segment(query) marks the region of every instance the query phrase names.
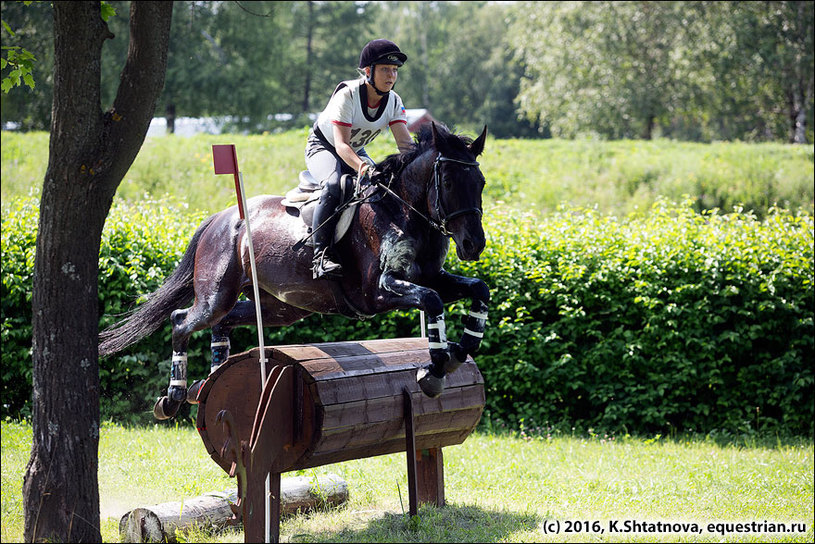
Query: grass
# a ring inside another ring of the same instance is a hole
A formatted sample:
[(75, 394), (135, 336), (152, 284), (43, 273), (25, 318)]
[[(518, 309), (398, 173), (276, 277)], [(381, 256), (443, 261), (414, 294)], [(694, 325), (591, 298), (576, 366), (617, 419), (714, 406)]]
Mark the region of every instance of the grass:
[[(708, 437), (643, 438), (590, 434), (586, 436), (519, 432), (495, 432), (484, 429), (471, 435), (462, 445), (444, 448), (446, 507), (438, 509), (424, 505), (413, 520), (406, 513), (408, 506), (405, 454), (395, 454), (331, 465), (301, 472), (306, 475), (336, 473), (348, 482), (351, 497), (345, 507), (283, 518), (281, 540), (293, 542), (558, 542), (608, 541), (621, 542), (683, 541), (688, 542), (813, 542), (813, 444), (811, 440), (735, 439), (724, 441)], [(100, 488), (103, 541), (119, 542), (118, 519), (127, 511), (138, 506), (174, 501), (236, 486), (207, 455), (194, 428), (130, 428), (105, 423), (100, 434)], [(30, 451), (31, 425), (7, 421), (2, 423), (2, 542), (23, 540), (22, 478)], [(721, 533), (707, 531), (709, 522), (805, 523), (807, 533)], [(611, 520), (621, 529), (626, 519), (638, 522), (697, 522), (702, 533), (609, 533)], [(196, 529), (180, 536), (183, 542), (232, 542), (244, 539), (242, 531), (234, 529), (218, 534)], [(566, 522), (597, 522), (604, 534), (585, 531), (565, 534)], [(561, 534), (550, 534), (549, 529), (560, 522)]]
[[(702, 144), (661, 140), (648, 141), (536, 140), (497, 140), (490, 137), (480, 160), (487, 182), (484, 199), (489, 203), (502, 202), (518, 208), (550, 212), (565, 203), (580, 207), (598, 207), (602, 212), (618, 215), (647, 210), (659, 195), (673, 201), (684, 201), (683, 195), (691, 195), (701, 209), (719, 208), (729, 213), (736, 204), (755, 211), (760, 218), (772, 205), (793, 210), (801, 208), (813, 214), (814, 145), (723, 143)], [(214, 176), (210, 149), (213, 144), (235, 143), (248, 196), (267, 193), (282, 194), (296, 185), (298, 172), (305, 168), (303, 153), (308, 130), (298, 129), (276, 134), (254, 135), (198, 135), (191, 137), (161, 136), (148, 138), (118, 190), (118, 197), (134, 201), (171, 195), (188, 204), (191, 210), (213, 213), (235, 203), (234, 185), (231, 176)], [(42, 183), (48, 160), (48, 133), (26, 133), (2, 132), (2, 201), (36, 192)], [(388, 132), (367, 149), (375, 160), (380, 160), (397, 149)]]

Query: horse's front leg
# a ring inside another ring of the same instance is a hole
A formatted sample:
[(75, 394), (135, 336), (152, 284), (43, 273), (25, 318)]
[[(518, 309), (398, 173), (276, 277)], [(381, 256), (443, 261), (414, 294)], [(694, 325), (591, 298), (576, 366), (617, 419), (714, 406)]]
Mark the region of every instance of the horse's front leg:
[(473, 355), (479, 348), (485, 331), (490, 297), (489, 289), (485, 283), (480, 279), (454, 275), (443, 270), (429, 285), (433, 289), (440, 294), (444, 303), (456, 301), (466, 297), (472, 300), (468, 315), (463, 319), (464, 329), (459, 343), (450, 342), (450, 358), (444, 367), (447, 373), (453, 372), (465, 361), (468, 355)]
[(417, 380), (423, 392), (430, 397), (437, 397), (443, 392), (445, 382), (446, 368), (450, 360), (450, 354), (446, 334), (443, 302), (441, 296), (432, 289), (409, 282), (392, 273), (386, 272), (380, 277), (379, 286), (378, 302), (383, 308), (396, 309), (422, 309), (428, 317), (428, 344), (431, 360), (430, 364), (420, 369), (417, 374)]

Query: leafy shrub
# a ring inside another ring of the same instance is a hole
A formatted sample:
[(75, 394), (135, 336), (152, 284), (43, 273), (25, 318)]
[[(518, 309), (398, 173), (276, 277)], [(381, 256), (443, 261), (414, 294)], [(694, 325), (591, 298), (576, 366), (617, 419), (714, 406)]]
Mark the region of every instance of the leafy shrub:
[[(592, 427), (633, 432), (782, 430), (797, 434), (813, 434), (813, 216), (772, 209), (763, 222), (740, 210), (731, 214), (695, 213), (691, 201), (676, 206), (660, 200), (648, 215), (618, 219), (589, 210), (564, 209), (545, 218), (492, 207), (484, 214), (489, 243), (479, 262), (459, 262), (451, 250), (447, 263), (450, 272), (481, 277), (489, 284), (492, 295), (489, 324), (477, 360), (486, 382), (488, 416), (512, 423)], [(172, 204), (146, 203), (129, 206), (117, 201), (106, 225), (100, 256), (100, 328), (108, 325), (134, 304), (136, 294), (153, 292), (174, 267), (202, 216)], [(2, 234), (3, 415), (25, 415), (30, 396), (31, 356), (30, 295), (37, 208), (32, 199), (22, 199), (4, 212)], [(167, 386), (172, 333), (169, 324), (122, 353), (100, 361), (103, 417), (131, 423), (150, 423), (152, 403)], [(312, 316), (292, 327), (265, 330), (266, 345), (408, 336), (419, 333), (416, 312), (394, 312), (362, 322), (335, 316)], [(209, 369), (208, 331), (193, 334), (189, 351), (189, 377), (204, 377)], [(253, 326), (233, 331), (233, 353), (257, 345)], [(450, 338), (456, 339), (461, 330), (455, 316), (465, 314), (465, 301), (449, 306)]]
[(540, 220), (513, 212), (491, 211), (487, 250), (478, 263), (450, 264), (489, 282), (493, 296), (490, 323), (478, 361), (488, 388), (488, 407), (494, 417), (520, 422), (567, 426), (578, 422), (588, 427), (645, 432), (778, 429), (813, 434), (813, 217), (772, 209), (764, 222), (745, 212), (695, 214), (689, 201), (677, 207), (660, 200), (647, 216), (620, 220), (588, 210), (564, 210)]

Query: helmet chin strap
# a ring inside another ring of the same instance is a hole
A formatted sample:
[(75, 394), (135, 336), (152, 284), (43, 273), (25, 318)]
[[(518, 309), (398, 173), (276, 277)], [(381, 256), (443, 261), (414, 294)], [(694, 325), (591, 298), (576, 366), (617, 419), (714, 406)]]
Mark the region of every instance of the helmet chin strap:
[(375, 65), (371, 65), (371, 74), (367, 77), (367, 81), (373, 88), (377, 95), (381, 97), (387, 95), (389, 91), (384, 92), (379, 90), (375, 84), (374, 79)]

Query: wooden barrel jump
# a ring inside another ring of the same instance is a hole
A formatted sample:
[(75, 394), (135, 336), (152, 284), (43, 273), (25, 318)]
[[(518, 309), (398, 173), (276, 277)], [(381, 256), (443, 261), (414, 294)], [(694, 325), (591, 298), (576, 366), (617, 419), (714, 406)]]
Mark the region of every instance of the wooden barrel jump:
[(264, 539), (265, 515), (264, 479), (270, 474), (270, 533), (275, 542), (279, 537), (281, 473), (367, 457), (406, 451), (411, 514), (415, 515), (420, 503), (444, 504), (443, 461), (441, 448), (462, 443), (478, 424), (485, 405), (484, 379), (471, 357), (448, 377), (443, 394), (433, 400), (423, 394), (416, 381), (416, 371), (430, 362), (427, 339), (413, 338), (266, 347), (267, 381), (261, 389), (259, 348), (232, 356), (209, 376), (198, 392), (199, 409), (196, 421), (200, 436), (214, 461), (237, 480), (246, 543)]

